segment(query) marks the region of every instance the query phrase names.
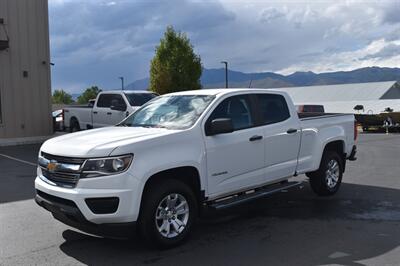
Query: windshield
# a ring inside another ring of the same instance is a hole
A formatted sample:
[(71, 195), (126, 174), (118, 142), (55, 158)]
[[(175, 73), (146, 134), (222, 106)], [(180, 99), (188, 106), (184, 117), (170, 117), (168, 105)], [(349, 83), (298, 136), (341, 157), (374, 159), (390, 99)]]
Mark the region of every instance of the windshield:
[(141, 106), (150, 100), (156, 97), (157, 97), (157, 95), (152, 93), (125, 93), (126, 96), (131, 106)]
[(156, 127), (172, 129), (183, 129), (191, 127), (214, 98), (214, 96), (204, 95), (177, 95), (175, 96), (161, 96), (149, 102), (119, 124), (119, 126), (140, 127)]

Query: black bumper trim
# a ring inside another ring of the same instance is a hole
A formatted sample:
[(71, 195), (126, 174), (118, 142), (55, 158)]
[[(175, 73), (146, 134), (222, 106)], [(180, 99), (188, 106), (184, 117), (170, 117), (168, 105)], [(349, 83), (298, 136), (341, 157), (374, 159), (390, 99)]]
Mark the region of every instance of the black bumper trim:
[[(40, 206), (52, 213), (53, 217), (59, 221), (67, 225), (75, 228), (87, 233), (106, 237), (117, 238), (127, 238), (132, 236), (135, 232), (136, 222), (118, 223), (95, 224), (87, 220), (83, 215), (79, 209), (75, 204), (72, 205), (68, 204), (68, 205), (52, 200), (53, 197), (58, 198), (48, 194), (41, 191), (37, 191), (40, 192), (36, 194), (35, 199), (36, 203)], [(49, 199), (46, 195), (50, 195)]]
[(357, 160), (356, 154), (357, 152), (357, 148), (355, 144), (352, 149), (351, 153), (348, 159), (348, 160), (353, 161)]
[(106, 197), (102, 198), (86, 198), (85, 201), (86, 204), (91, 211), (96, 214), (111, 214), (116, 212), (118, 208), (119, 204), (119, 198), (117, 197)]

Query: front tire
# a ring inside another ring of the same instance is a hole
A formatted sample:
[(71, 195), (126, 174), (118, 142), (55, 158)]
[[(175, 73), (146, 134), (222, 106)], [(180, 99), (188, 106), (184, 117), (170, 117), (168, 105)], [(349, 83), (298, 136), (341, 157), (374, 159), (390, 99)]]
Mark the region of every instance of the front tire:
[(323, 156), (321, 162), (320, 167), (317, 171), (307, 174), (310, 179), (310, 184), (312, 189), (317, 195), (322, 196), (327, 196), (334, 195), (338, 191), (341, 184), (343, 172), (343, 162), (341, 156), (337, 152), (333, 151), (326, 151)]
[(150, 246), (161, 248), (169, 248), (183, 243), (188, 237), (192, 229), (194, 223), (197, 217), (198, 211), (197, 201), (192, 189), (183, 183), (173, 179), (168, 179), (164, 181), (155, 183), (145, 192), (138, 222), (139, 233)]

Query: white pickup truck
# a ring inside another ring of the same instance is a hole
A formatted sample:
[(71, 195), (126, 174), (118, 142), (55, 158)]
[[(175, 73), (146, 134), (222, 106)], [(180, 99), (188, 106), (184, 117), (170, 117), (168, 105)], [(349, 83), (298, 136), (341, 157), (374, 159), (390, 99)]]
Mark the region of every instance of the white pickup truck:
[(45, 142), (40, 149), (35, 187), (37, 192), (36, 202), (49, 211), (61, 222), (88, 232), (106, 236), (128, 228), (132, 233), (134, 226), (149, 244), (166, 247), (176, 245), (187, 237), (202, 208), (222, 209), (298, 185), (295, 181), (288, 181), (291, 177), (305, 173), (314, 192), (321, 196), (333, 195), (338, 191), (347, 160), (355, 160), (357, 133), (353, 114), (321, 114), (305, 113), (300, 116), (287, 93), (276, 90), (250, 89), (212, 89), (173, 93), (158, 97), (149, 102), (116, 126), (75, 133), (54, 138)]
[(146, 91), (106, 91), (98, 94), (97, 99), (86, 106), (70, 106), (63, 109), (64, 115), (64, 127), (71, 132), (75, 132), (84, 129), (90, 129), (114, 125), (120, 122), (145, 103), (158, 95), (152, 92)]

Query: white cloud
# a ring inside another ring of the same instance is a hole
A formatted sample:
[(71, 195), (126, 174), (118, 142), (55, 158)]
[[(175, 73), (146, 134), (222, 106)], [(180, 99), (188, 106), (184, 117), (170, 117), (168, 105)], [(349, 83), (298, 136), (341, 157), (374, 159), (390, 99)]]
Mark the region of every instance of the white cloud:
[(233, 69), (247, 72), (258, 71), (278, 71), (286, 74), (295, 71), (326, 71), (345, 70), (374, 65), (383, 66), (399, 66), (398, 45), (400, 38), (399, 1), (241, 1), (223, 0), (219, 2), (213, 1), (173, 0), (175, 1), (81, 0), (49, 0), (50, 15), (52, 60), (57, 64), (53, 69), (53, 83), (55, 87), (63, 87), (70, 90), (80, 90), (77, 84), (97, 84), (106, 88), (118, 87), (118, 76), (124, 75), (129, 82), (148, 75), (149, 62), (154, 54), (154, 50), (167, 25), (173, 25), (176, 29), (187, 32), (205, 67), (221, 67), (220, 60), (228, 60)]
[(399, 67), (400, 57), (400, 40), (387, 42), (385, 39), (380, 39), (372, 42), (367, 46), (354, 51), (348, 52), (349, 51), (334, 53), (326, 57), (319, 57), (318, 60), (305, 62), (290, 66), (278, 72), (282, 74), (289, 74), (298, 71), (309, 70), (317, 73), (324, 72), (330, 72), (340, 70), (351, 70), (358, 68), (371, 66), (390, 67)]
[(105, 3), (106, 6), (112, 6), (118, 4), (114, 1), (109, 2)]

